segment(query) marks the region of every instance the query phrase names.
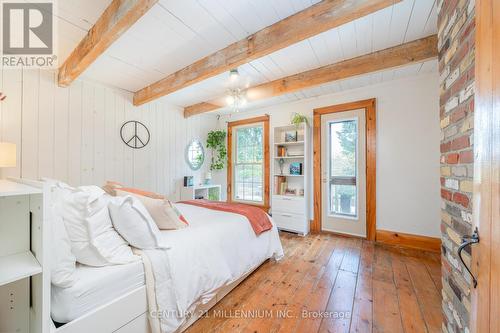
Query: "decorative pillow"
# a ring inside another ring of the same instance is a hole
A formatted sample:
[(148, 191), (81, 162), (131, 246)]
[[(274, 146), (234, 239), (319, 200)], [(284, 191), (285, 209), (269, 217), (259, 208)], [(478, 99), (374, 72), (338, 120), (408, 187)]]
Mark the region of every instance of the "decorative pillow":
[(105, 185), (101, 187), (107, 193), (112, 196), (116, 196), (116, 189), (123, 188), (124, 186), (124, 185), (118, 182), (112, 181), (106, 181)]
[(112, 181), (107, 181), (103, 188), (104, 191), (113, 196), (117, 196), (117, 192), (115, 191), (119, 190), (123, 192), (127, 192), (127, 194), (135, 194), (155, 199), (164, 199), (166, 198), (162, 195), (156, 193), (135, 188), (127, 187), (120, 183)]
[(164, 230), (174, 230), (184, 228), (188, 226), (188, 224), (186, 220), (180, 213), (171, 203), (169, 200), (163, 199), (156, 199), (144, 196), (137, 194), (133, 194), (126, 192), (121, 189), (116, 190), (117, 196), (123, 196), (130, 195), (140, 200), (151, 216), (159, 229)]
[(163, 195), (157, 194), (156, 193), (143, 190), (134, 188), (121, 188), (118, 190), (138, 195), (155, 199), (165, 199), (165, 197)]
[(140, 249), (145, 249), (168, 248), (161, 241), (160, 230), (142, 203), (138, 199), (131, 196), (114, 198), (109, 204), (109, 209), (114, 227), (129, 244)]
[(187, 226), (189, 226), (189, 222), (186, 219), (174, 204), (173, 204), (169, 201), (174, 211), (177, 216), (181, 221), (183, 223)]
[(51, 280), (52, 284), (62, 288), (68, 288), (74, 285), (75, 281), (76, 257), (71, 251), (71, 242), (67, 233), (62, 217), (57, 214), (53, 214), (52, 229), (52, 240), (50, 244), (51, 252)]
[(139, 260), (141, 259), (137, 256), (133, 255), (132, 250), (124, 240), (113, 228), (108, 209), (108, 203), (111, 197), (107, 196), (102, 189), (96, 186), (83, 186), (79, 188), (72, 188), (65, 184), (57, 183), (58, 190), (61, 191), (58, 210), (62, 217), (71, 243), (71, 249), (78, 262), (91, 266), (103, 266), (115, 264), (124, 264)]

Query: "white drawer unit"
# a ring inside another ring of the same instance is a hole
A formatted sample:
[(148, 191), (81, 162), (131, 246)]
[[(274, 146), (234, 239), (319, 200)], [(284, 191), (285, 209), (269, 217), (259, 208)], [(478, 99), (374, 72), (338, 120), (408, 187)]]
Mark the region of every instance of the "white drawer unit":
[(148, 313), (144, 313), (130, 322), (125, 325), (114, 332), (115, 333), (147, 333), (151, 331), (149, 325), (147, 314)]
[(282, 212), (286, 212), (294, 214), (299, 214), (304, 215), (305, 198), (301, 197), (295, 197), (289, 196), (291, 197), (281, 196), (274, 196), (272, 204), (273, 204), (273, 211)]
[(305, 236), (308, 232), (308, 224), (306, 219), (304, 215), (287, 213), (283, 212), (273, 212), (273, 219), (279, 229), (298, 233)]

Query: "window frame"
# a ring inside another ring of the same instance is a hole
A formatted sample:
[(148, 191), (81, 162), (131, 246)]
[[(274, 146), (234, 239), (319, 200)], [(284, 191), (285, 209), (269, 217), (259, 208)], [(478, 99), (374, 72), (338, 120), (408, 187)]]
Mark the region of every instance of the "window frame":
[[(269, 207), (270, 161), (269, 156), (269, 115), (261, 116), (232, 122), (228, 122), (228, 157), (227, 180), (227, 202), (237, 202), (257, 206), (262, 208), (267, 211)], [(236, 157), (235, 144), (236, 137), (233, 138), (233, 131), (236, 135), (235, 129), (250, 126), (262, 123), (263, 129), (263, 202), (258, 202), (242, 200), (237, 200), (232, 197), (234, 193), (233, 189), (235, 182), (234, 178), (235, 176), (235, 159)]]

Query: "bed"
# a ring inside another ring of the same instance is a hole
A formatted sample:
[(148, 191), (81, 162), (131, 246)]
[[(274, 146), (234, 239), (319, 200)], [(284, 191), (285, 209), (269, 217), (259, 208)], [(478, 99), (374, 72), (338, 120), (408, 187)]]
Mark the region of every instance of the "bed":
[(51, 315), (53, 320), (58, 323), (68, 323), (90, 312), (96, 308), (145, 285), (145, 277), (142, 261), (128, 264), (100, 267), (92, 267), (78, 264), (76, 271), (76, 284), (68, 288), (63, 288), (53, 285), (51, 289)]
[(64, 289), (52, 287), (51, 315), (54, 321), (66, 324), (57, 328), (53, 326), (53, 331), (60, 333), (99, 332), (139, 333), (154, 332), (182, 332), (264, 262), (271, 258), (279, 260), (283, 253), (276, 226), (273, 223), (273, 229), (256, 236), (248, 220), (241, 215), (213, 210), (179, 203), (177, 207), (190, 223), (188, 228), (171, 231), (162, 231), (162, 236), (172, 247), (168, 250), (149, 250), (136, 252), (142, 256), (142, 262), (129, 264), (96, 268), (79, 266), (77, 270), (78, 281), (73, 287)]

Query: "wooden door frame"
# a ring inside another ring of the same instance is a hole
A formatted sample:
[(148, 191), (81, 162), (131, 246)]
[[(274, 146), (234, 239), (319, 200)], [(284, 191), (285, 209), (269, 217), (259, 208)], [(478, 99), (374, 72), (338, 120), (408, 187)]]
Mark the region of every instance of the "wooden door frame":
[(257, 117), (240, 120), (227, 123), (228, 136), (227, 153), (228, 160), (227, 173), (227, 202), (232, 202), (232, 178), (233, 172), (232, 167), (232, 135), (233, 127), (257, 123), (263, 123), (263, 131), (264, 139), (263, 143), (264, 147), (264, 186), (264, 205), (256, 205), (267, 212), (270, 207), (270, 154), (269, 141), (270, 143), (269, 134), (269, 115), (265, 115)]
[(375, 240), (376, 230), (376, 98), (369, 99), (314, 109), (313, 148), (313, 166), (314, 206), (314, 219), (311, 228), (311, 232), (321, 232), (322, 226), (322, 196), (321, 173), (321, 115), (360, 109), (365, 109), (366, 124), (365, 128), (366, 132), (366, 222), (367, 226), (366, 231), (366, 240)]
[(500, 324), (500, 287), (498, 283), (500, 279), (500, 230), (499, 197), (500, 143), (500, 130), (497, 125), (500, 119), (500, 64), (498, 60), (500, 53), (500, 22), (497, 18), (500, 14), (500, 6), (496, 0), (477, 0), (475, 6), (476, 19), (475, 48), (475, 92), (474, 123), (474, 157), (473, 216), (474, 227), (478, 227), (480, 240), (479, 244), (472, 247), (472, 264), (474, 273), (477, 277), (478, 284), (476, 289), (471, 288), (471, 331), (479, 333), (499, 332)]

